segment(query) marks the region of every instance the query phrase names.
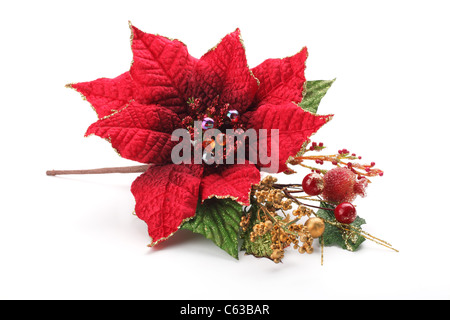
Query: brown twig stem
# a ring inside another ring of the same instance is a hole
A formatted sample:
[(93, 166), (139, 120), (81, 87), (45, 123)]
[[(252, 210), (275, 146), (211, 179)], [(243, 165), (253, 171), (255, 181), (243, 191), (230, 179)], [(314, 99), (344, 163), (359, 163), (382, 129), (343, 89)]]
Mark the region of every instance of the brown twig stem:
[(300, 184), (282, 184), (276, 183), (272, 185), (274, 188), (278, 189), (282, 189), (287, 187), (294, 188), (300, 188), (303, 186)]
[(325, 210), (334, 211), (334, 209), (322, 207), (312, 205), (303, 203), (301, 202), (295, 197), (291, 195), (290, 191), (286, 190), (288, 189), (283, 189), (283, 191), (287, 197), (294, 201), (296, 204), (301, 205), (302, 205), (314, 208), (321, 209)]
[(77, 170), (50, 170), (45, 173), (49, 176), (66, 175), (73, 175), (94, 174), (98, 174), (121, 173), (140, 173), (144, 172), (148, 169), (149, 165), (141, 165), (139, 166), (118, 167), (104, 168), (95, 169)]

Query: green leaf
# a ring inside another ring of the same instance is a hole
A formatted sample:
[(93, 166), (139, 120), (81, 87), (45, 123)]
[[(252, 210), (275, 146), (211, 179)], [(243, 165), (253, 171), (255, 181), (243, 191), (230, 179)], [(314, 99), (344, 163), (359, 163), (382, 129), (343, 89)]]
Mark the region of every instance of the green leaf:
[(299, 106), (305, 110), (315, 114), (322, 99), (325, 95), (330, 87), (334, 83), (335, 79), (331, 80), (325, 80), (307, 81), (304, 86), (305, 94)]
[(242, 214), (242, 205), (231, 199), (222, 199), (212, 198), (204, 201), (204, 203), (197, 206), (197, 210), (195, 218), (184, 223), (180, 228), (204, 235), (207, 238), (211, 240), (218, 246), (235, 258), (238, 259), (239, 244), (238, 241), (240, 225), (240, 221)]
[(242, 233), (241, 237), (243, 241), (241, 249), (247, 253), (245, 254), (253, 255), (256, 257), (265, 257), (270, 259), (270, 257), (273, 251), (270, 247), (272, 243), (271, 236), (270, 232), (266, 233), (265, 235), (256, 237), (254, 242), (250, 241), (250, 234), (253, 230), (253, 226), (260, 223), (260, 220), (257, 219), (256, 209), (256, 205), (254, 203), (251, 207), (249, 214), (251, 215), (247, 231)]
[[(335, 218), (333, 211), (320, 209), (317, 213), (317, 215), (325, 220), (326, 224), (325, 231), (323, 235), (324, 243), (325, 246), (329, 246), (336, 245), (346, 250), (355, 251), (365, 240), (365, 238), (356, 232), (347, 232), (342, 230), (336, 226), (329, 223), (330, 222), (334, 223), (338, 223)], [(356, 228), (360, 228), (362, 224), (366, 224), (366, 222), (363, 218), (357, 217), (355, 221), (350, 225)], [(321, 201), (321, 207), (329, 208), (334, 209), (334, 207)]]

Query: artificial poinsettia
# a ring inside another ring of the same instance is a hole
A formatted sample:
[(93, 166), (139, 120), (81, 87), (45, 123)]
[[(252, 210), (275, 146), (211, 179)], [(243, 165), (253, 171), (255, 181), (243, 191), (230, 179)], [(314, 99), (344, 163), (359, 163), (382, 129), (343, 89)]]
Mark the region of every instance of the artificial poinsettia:
[(68, 85), (83, 95), (97, 113), (99, 120), (88, 128), (86, 135), (96, 135), (108, 140), (122, 157), (151, 165), (146, 172), (136, 179), (131, 188), (136, 201), (136, 215), (147, 223), (152, 245), (168, 238), (185, 222), (195, 217), (198, 204), (210, 198), (230, 198), (242, 205), (249, 205), (249, 196), (252, 186), (260, 182), (260, 170), (264, 166), (261, 162), (229, 165), (185, 164), (174, 164), (171, 159), (171, 151), (178, 142), (171, 139), (173, 130), (182, 128), (192, 130), (192, 121), (203, 121), (207, 115), (219, 130), (224, 129), (222, 118), (232, 110), (237, 116), (233, 125), (242, 129), (269, 130), (267, 138), (270, 147), (270, 129), (277, 129), (279, 133), (279, 150), (268, 150), (279, 153), (279, 172), (286, 170), (286, 160), (297, 153), (304, 142), (324, 124), (330, 120), (331, 116), (319, 116), (304, 110), (298, 106), (304, 97), (306, 48), (291, 57), (283, 59), (269, 59), (253, 69), (249, 69), (239, 29), (225, 36), (218, 44), (199, 59), (192, 57), (183, 42), (143, 32), (130, 24), (132, 35), (133, 62), (129, 71), (113, 79), (102, 78), (97, 80)]

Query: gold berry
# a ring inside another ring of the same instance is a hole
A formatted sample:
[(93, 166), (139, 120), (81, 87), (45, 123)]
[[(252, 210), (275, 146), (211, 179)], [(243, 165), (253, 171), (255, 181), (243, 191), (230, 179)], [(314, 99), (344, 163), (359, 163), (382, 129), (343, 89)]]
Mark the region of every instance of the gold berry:
[(323, 234), (325, 230), (325, 224), (322, 218), (314, 217), (309, 219), (305, 222), (305, 225), (309, 232), (313, 238), (318, 238), (323, 235)]

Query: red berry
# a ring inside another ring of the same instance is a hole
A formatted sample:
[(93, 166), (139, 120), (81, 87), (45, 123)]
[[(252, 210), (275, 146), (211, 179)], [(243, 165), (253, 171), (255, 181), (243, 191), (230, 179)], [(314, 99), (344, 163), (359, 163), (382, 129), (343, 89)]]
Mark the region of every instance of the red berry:
[(309, 195), (314, 196), (321, 194), (324, 188), (324, 183), (321, 175), (317, 173), (310, 173), (303, 178), (302, 185), (303, 191)]
[(348, 202), (343, 202), (336, 207), (334, 211), (334, 214), (337, 221), (344, 224), (349, 224), (355, 221), (357, 215), (355, 207), (350, 203)]

